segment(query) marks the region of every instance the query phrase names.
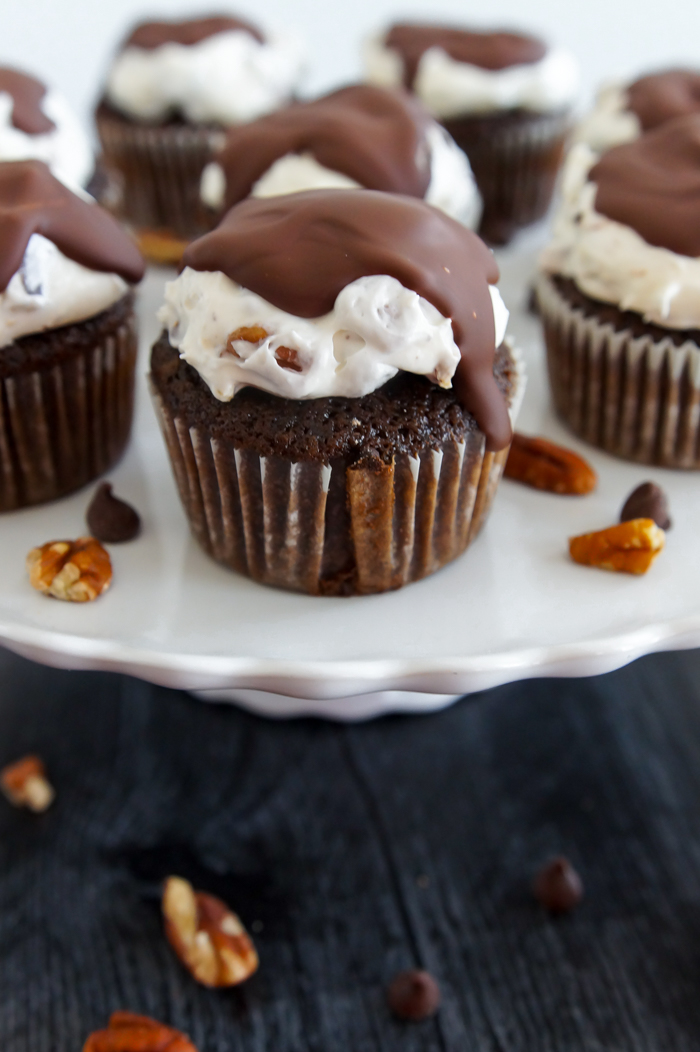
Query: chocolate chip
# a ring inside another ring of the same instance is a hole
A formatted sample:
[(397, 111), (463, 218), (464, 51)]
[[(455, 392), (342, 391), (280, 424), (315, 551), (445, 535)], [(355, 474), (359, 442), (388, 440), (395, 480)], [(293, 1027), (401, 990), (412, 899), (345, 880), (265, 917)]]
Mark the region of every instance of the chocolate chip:
[(584, 891), (581, 879), (571, 864), (565, 857), (560, 856), (552, 859), (542, 868), (535, 878), (533, 886), (533, 893), (542, 906), (553, 913), (563, 913), (568, 912), (578, 904), (583, 897)]
[(409, 970), (396, 974), (387, 991), (387, 1001), (392, 1012), (400, 1019), (417, 1021), (425, 1019), (435, 1014), (439, 1008), (441, 996), (438, 984), (428, 972), (420, 970)]
[(651, 518), (661, 528), (665, 530), (671, 529), (672, 521), (669, 515), (667, 496), (661, 488), (653, 482), (645, 482), (636, 488), (627, 498), (620, 515), (620, 521), (622, 522), (638, 518)]
[(101, 542), (118, 543), (134, 539), (140, 532), (140, 518), (135, 509), (112, 494), (112, 484), (105, 482), (99, 485), (86, 513), (86, 519), (91, 535)]

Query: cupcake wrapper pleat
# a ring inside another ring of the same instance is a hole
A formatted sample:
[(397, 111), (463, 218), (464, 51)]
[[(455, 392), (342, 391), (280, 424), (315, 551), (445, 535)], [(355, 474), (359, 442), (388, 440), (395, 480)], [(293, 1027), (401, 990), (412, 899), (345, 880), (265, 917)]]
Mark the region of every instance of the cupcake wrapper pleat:
[(537, 284), (538, 308), (544, 324), (550, 382), (556, 411), (581, 438), (613, 454), (636, 462), (679, 468), (700, 468), (700, 347), (691, 340), (677, 346), (671, 338), (656, 339), (652, 336), (637, 336), (586, 315), (567, 301), (550, 278), (542, 275)]
[(119, 458), (127, 442), (132, 421), (137, 341), (133, 316), (129, 322), (120, 324), (89, 349), (73, 355), (54, 366), (0, 380), (0, 512), (59, 498), (79, 488), (105, 471)]
[[(394, 589), (426, 576), (460, 555), (477, 535), (488, 514), (509, 450), (485, 454), (482, 432), (471, 432), (463, 442), (449, 442), (416, 458), (402, 453), (389, 464), (374, 460), (352, 464), (308, 461), (296, 464), (279, 457), (261, 457), (251, 451), (237, 449), (174, 416), (152, 384), (152, 396), (171, 459), (178, 490), (193, 531), (201, 546), (216, 560), (262, 583), (313, 594), (369, 594)], [(512, 414), (517, 413), (524, 383), (516, 355), (517, 397), (513, 397)], [(338, 566), (338, 546), (351, 552), (350, 564)], [(339, 542), (337, 522), (344, 522), (347, 536)]]

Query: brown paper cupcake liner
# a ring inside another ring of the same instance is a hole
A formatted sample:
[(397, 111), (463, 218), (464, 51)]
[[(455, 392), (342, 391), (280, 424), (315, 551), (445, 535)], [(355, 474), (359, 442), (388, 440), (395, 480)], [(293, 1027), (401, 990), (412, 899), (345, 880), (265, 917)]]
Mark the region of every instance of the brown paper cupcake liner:
[[(119, 459), (128, 440), (133, 413), (134, 383), (137, 342), (133, 309), (115, 325), (111, 326), (90, 347), (79, 346), (54, 364), (0, 379), (0, 511), (6, 511), (59, 498), (79, 488), (105, 471)], [(50, 334), (80, 328), (81, 322)]]
[(483, 209), (479, 234), (492, 244), (506, 244), (517, 230), (542, 218), (549, 208), (570, 122), (568, 112), (538, 114), (516, 111), (511, 113), (456, 118), (441, 122), (468, 157), (483, 201)]
[[(183, 505), (198, 543), (217, 561), (262, 583), (312, 594), (369, 594), (395, 589), (432, 573), (461, 554), (477, 535), (487, 517), (509, 451), (485, 452), (483, 433), (470, 432), (463, 442), (449, 442), (414, 457), (400, 454), (390, 463), (293, 463), (281, 457), (264, 457), (221, 441), (173, 414), (152, 384), (153, 401), (165, 439)], [(514, 420), (524, 392), (524, 373), (519, 352), (511, 350), (515, 371), (510, 413)], [(351, 552), (351, 568), (337, 565), (338, 529), (347, 529), (346, 546)]]
[(544, 325), (550, 383), (557, 412), (579, 437), (619, 457), (637, 462), (676, 468), (700, 468), (700, 346), (691, 339), (677, 344), (672, 334), (662, 339), (652, 335), (639, 335), (599, 319), (569, 302), (551, 278), (542, 274), (537, 285), (538, 306)]
[(224, 131), (209, 126), (175, 123), (159, 126), (141, 125), (127, 120), (111, 111), (103, 104), (97, 109), (96, 122), (103, 153), (103, 162), (112, 173), (119, 185), (117, 213), (138, 230), (187, 241), (204, 233), (212, 224), (201, 204), (199, 194), (201, 173), (223, 141)]

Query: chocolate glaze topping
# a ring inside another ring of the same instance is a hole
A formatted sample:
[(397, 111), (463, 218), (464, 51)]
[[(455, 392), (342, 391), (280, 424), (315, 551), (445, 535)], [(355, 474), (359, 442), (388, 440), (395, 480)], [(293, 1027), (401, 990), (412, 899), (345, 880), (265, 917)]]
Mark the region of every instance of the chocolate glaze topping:
[(690, 257), (700, 257), (700, 113), (672, 120), (632, 142), (610, 149), (592, 169), (589, 177), (597, 186), (595, 207), (598, 212), (632, 228), (648, 243)]
[(44, 113), (41, 108), (41, 102), (46, 93), (46, 86), (38, 80), (22, 72), (6, 67), (0, 69), (0, 92), (8, 93), (13, 99), (12, 123), (14, 127), (28, 135), (37, 135), (49, 133), (55, 130), (55, 124)]
[(463, 355), (452, 382), (463, 406), (472, 413), (486, 436), (488, 450), (504, 448), (512, 438), (506, 403), (493, 377), (495, 347), (493, 310), (487, 284), (498, 281), (498, 267), (492, 254), (475, 234), (439, 211), (412, 197), (365, 191), (322, 190), (264, 199), (247, 199), (228, 212), (215, 230), (187, 246), (182, 264), (200, 271), (218, 271), (286, 312), (303, 317), (318, 317), (330, 312), (341, 289), (363, 276), (387, 274), (432, 303), (445, 316), (451, 318), (455, 341)]
[(690, 70), (674, 69), (640, 78), (627, 88), (627, 106), (638, 118), (644, 131), (648, 131), (676, 117), (694, 113), (700, 113), (700, 73)]
[(384, 46), (400, 53), (404, 68), (404, 82), (407, 87), (412, 87), (422, 55), (432, 47), (441, 47), (453, 60), (488, 70), (496, 71), (519, 65), (530, 64), (540, 61), (546, 54), (546, 45), (536, 38), (509, 32), (482, 33), (430, 24), (396, 23), (389, 29), (384, 39)]
[(220, 33), (240, 30), (248, 33), (261, 43), (265, 40), (259, 29), (247, 21), (234, 17), (217, 15), (208, 17), (183, 21), (157, 21), (140, 23), (134, 28), (126, 39), (122, 47), (136, 47), (148, 50), (153, 50), (167, 43), (176, 43), (186, 46), (193, 46), (208, 38)]
[(64, 255), (92, 270), (119, 274), (125, 281), (138, 282), (144, 275), (144, 262), (134, 243), (114, 219), (97, 204), (92, 204), (75, 195), (53, 176), (45, 164), (36, 160), (0, 163), (0, 291), (4, 291), (12, 277), (20, 269), (31, 234), (38, 233), (52, 241)]
[(226, 175), (226, 209), (249, 195), (255, 182), (280, 158), (288, 154), (311, 153), (319, 164), (350, 177), (366, 188), (423, 197), (430, 181), (430, 158), (424, 137), (431, 118), (418, 101), (403, 90), (392, 90), (366, 85), (357, 85), (344, 88), (311, 102), (297, 103), (250, 123), (230, 128), (224, 149), (217, 158)]

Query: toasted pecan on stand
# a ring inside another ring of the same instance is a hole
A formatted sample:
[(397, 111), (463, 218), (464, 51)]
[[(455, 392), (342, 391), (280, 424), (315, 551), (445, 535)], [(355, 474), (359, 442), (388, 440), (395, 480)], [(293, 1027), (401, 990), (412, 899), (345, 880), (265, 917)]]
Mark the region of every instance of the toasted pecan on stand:
[(638, 518), (615, 525), (599, 531), (583, 534), (569, 539), (569, 549), (572, 560), (578, 563), (603, 569), (640, 575), (645, 574), (664, 546), (665, 542), (665, 532), (657, 526), (653, 520), (648, 518)]
[(572, 451), (541, 437), (528, 436), (515, 432), (504, 471), (505, 477), (545, 491), (566, 495), (585, 495), (592, 491), (598, 482), (596, 473), (586, 460)]

